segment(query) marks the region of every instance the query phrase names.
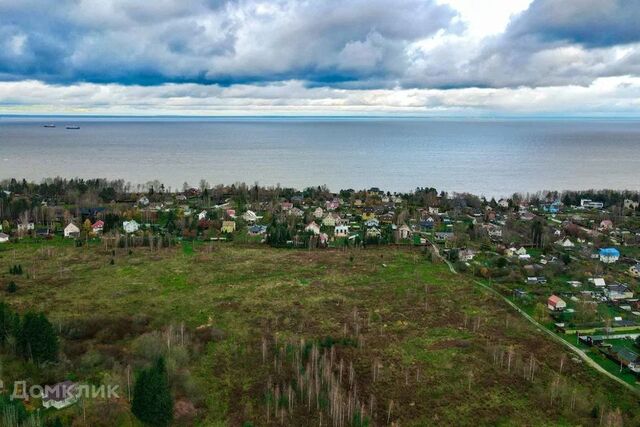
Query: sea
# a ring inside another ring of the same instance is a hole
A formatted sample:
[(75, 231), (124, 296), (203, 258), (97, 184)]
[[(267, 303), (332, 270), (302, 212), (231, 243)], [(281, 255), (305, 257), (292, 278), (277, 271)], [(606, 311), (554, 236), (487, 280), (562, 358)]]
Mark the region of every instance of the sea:
[[(49, 176), (122, 179), (135, 185), (157, 180), (174, 189), (182, 189), (184, 185), (197, 186), (203, 178), (211, 185), (240, 183), (301, 188), (324, 185), (333, 191), (377, 187), (390, 191), (411, 191), (418, 187), (434, 187), (439, 191), (472, 193), (492, 197), (549, 190), (620, 189), (640, 190), (640, 120), (591, 118), (587, 119), (493, 119), (317, 117), (169, 118), (25, 117), (0, 117), (0, 179), (15, 177), (38, 181)], [(80, 126), (73, 130), (65, 126)]]

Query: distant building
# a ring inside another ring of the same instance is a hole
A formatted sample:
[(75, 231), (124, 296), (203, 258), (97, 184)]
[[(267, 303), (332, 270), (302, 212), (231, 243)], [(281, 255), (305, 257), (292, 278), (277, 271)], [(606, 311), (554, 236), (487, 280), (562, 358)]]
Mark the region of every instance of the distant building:
[(320, 226), (314, 221), (310, 222), (305, 228), (306, 233), (307, 232), (311, 232), (316, 235), (319, 235), (320, 233)]
[(581, 201), (580, 206), (587, 209), (602, 209), (604, 205), (602, 202), (597, 202), (593, 201), (590, 199), (581, 199)]
[(609, 264), (610, 263), (614, 263), (619, 259), (620, 255), (619, 251), (615, 248), (601, 248), (599, 251), (599, 258), (601, 262)]
[(123, 228), (126, 233), (134, 233), (139, 230), (139, 225), (135, 220), (131, 220), (129, 221), (124, 221), (123, 224)]
[(335, 227), (334, 232), (334, 236), (337, 237), (347, 237), (349, 233), (349, 227), (346, 225), (339, 225)]
[(222, 222), (221, 231), (223, 233), (233, 233), (236, 229), (236, 225), (235, 221), (224, 221)]
[(4, 233), (1, 233), (0, 231), (0, 243), (5, 243), (9, 241), (9, 235)]
[(609, 285), (604, 289), (604, 293), (610, 300), (614, 301), (633, 298), (633, 292), (629, 288), (629, 287), (623, 284), (615, 283), (616, 284)]
[(80, 229), (74, 224), (73, 223), (69, 223), (64, 229), (63, 233), (65, 238), (75, 238), (79, 237), (80, 233)]
[(566, 302), (559, 297), (555, 295), (551, 295), (548, 299), (547, 303), (549, 310), (556, 311), (560, 311), (565, 309), (566, 307)]

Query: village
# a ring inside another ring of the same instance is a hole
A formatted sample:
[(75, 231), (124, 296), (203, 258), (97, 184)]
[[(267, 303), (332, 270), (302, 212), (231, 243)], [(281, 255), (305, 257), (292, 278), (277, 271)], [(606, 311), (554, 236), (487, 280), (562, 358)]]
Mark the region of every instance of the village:
[(640, 210), (637, 193), (598, 192), (552, 192), (489, 200), (468, 194), (449, 194), (430, 188), (419, 188), (413, 193), (391, 193), (375, 188), (360, 191), (346, 190), (334, 193), (322, 187), (297, 190), (243, 185), (211, 187), (204, 182), (199, 188), (186, 187), (181, 191), (170, 191), (157, 184), (136, 191), (118, 182), (70, 180), (59, 183), (54, 193), (49, 186), (15, 181), (3, 183), (0, 201), (0, 252), (27, 242), (38, 242), (121, 248), (184, 246), (196, 241), (206, 245), (259, 245), (310, 251), (348, 251), (388, 245), (419, 250), (430, 260), (448, 264), (451, 270), (491, 287), (561, 338), (586, 350), (594, 360), (616, 376), (635, 386), (640, 369)]

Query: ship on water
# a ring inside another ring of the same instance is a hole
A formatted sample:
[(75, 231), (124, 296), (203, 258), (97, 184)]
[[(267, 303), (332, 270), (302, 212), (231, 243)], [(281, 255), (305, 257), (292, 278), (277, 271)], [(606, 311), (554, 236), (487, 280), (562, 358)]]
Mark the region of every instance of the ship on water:
[(48, 128), (54, 128), (57, 126), (54, 124), (44, 124), (43, 127)]
[(66, 126), (66, 129), (71, 130), (75, 130), (80, 129), (80, 126), (74, 125), (73, 125)]

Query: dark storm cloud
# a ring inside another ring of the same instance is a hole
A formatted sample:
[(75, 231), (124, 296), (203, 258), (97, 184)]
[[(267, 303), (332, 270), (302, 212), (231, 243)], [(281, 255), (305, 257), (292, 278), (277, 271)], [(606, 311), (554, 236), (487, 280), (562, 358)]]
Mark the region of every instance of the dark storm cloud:
[(431, 0), (406, 0), (391, 4), (385, 0), (327, 1), (201, 1), (157, 0), (153, 2), (116, 0), (110, 1), (95, 0), (27, 1), (0, 0), (0, 75), (7, 79), (38, 79), (59, 84), (78, 81), (153, 84), (170, 82), (229, 83), (297, 79), (328, 84), (335, 82), (401, 74), (405, 66), (402, 51), (408, 43), (451, 27), (455, 12)]
[(517, 38), (534, 36), (539, 40), (549, 42), (559, 41), (579, 44), (590, 47), (601, 47), (632, 43), (640, 41), (640, 2), (636, 0), (537, 0), (508, 28), (507, 37)]
[[(257, 84), (297, 80), (309, 87), (329, 87), (351, 89), (401, 88), (532, 87), (563, 85), (588, 85), (599, 77), (640, 74), (640, 0), (535, 0), (526, 11), (513, 18), (504, 33), (477, 40), (467, 38), (457, 12), (435, 0), (199, 0), (0, 0), (0, 80), (15, 81), (35, 79), (50, 83), (69, 84), (78, 82), (115, 83), (129, 85), (158, 85), (166, 83)], [(425, 47), (420, 42), (435, 36), (441, 41)]]

